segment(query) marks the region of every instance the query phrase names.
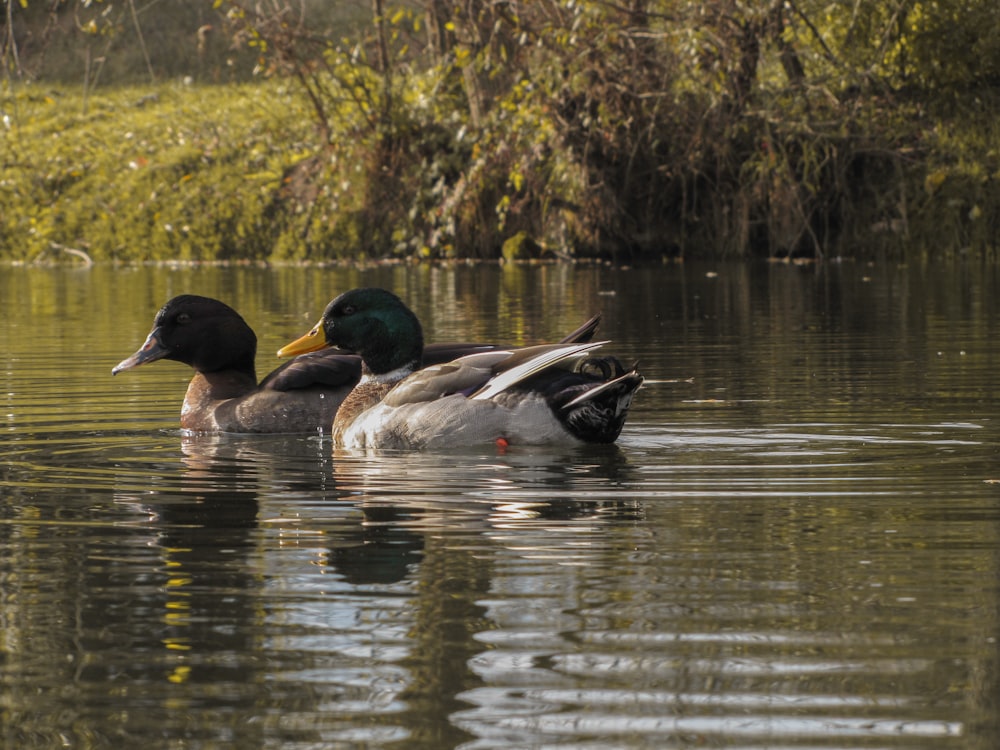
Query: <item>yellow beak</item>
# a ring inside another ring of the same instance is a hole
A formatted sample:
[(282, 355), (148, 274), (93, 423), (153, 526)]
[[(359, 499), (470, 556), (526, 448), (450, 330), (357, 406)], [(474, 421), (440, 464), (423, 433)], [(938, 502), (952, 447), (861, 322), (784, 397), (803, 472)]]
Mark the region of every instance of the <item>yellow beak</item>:
[(293, 357), (301, 354), (316, 351), (328, 347), (322, 325), (322, 321), (319, 321), (309, 332), (278, 350), (277, 356), (283, 358)]

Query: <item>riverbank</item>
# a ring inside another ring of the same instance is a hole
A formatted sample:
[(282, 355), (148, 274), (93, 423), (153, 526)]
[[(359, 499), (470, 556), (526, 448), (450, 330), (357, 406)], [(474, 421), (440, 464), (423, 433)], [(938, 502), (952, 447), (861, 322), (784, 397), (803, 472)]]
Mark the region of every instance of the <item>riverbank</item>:
[(184, 260), (264, 259), (273, 253), (274, 238), (266, 216), (280, 187), (283, 171), (310, 152), (308, 120), (295, 93), (278, 84), (207, 87), (168, 84), (156, 86), (98, 90), (85, 99), (79, 89), (45, 86), (20, 86), (0, 99), (6, 125), (3, 135), (6, 156), (0, 187), (0, 255), (7, 259), (30, 260), (60, 247), (81, 251), (94, 260), (139, 260), (174, 258)]
[[(304, 93), (290, 82), (270, 81), (220, 86), (186, 85), (180, 82), (92, 91), (42, 85), (20, 85), (0, 91), (2, 162), (0, 188), (0, 260), (30, 262), (74, 254), (100, 262), (180, 261), (323, 262), (354, 260), (452, 258), (497, 259), (604, 257), (621, 263), (665, 257), (707, 257), (745, 253), (728, 240), (739, 233), (766, 235), (764, 255), (803, 255), (811, 257), (866, 257), (874, 254), (993, 255), (1000, 225), (1000, 141), (984, 103), (980, 112), (956, 110), (952, 119), (924, 117), (911, 123), (906, 139), (913, 145), (882, 153), (874, 140), (844, 167), (839, 195), (816, 194), (822, 188), (785, 170), (780, 152), (760, 161), (757, 174), (746, 174), (745, 197), (765, 207), (763, 216), (739, 216), (741, 193), (728, 204), (686, 209), (684, 228), (670, 216), (612, 248), (572, 234), (580, 207), (548, 205), (546, 217), (558, 217), (558, 231), (529, 232), (509, 216), (505, 235), (494, 222), (466, 215), (466, 240), (434, 243), (413, 233), (414, 213), (447, 210), (428, 201), (455, 199), (456, 189), (434, 193), (434, 171), (447, 161), (452, 187), (468, 177), (476, 163), (461, 162), (442, 135), (440, 150), (409, 158), (410, 177), (374, 189), (371, 165), (349, 134), (324, 144)], [(820, 237), (812, 226), (819, 207), (845, 224)], [(477, 208), (486, 218), (501, 210), (517, 214), (507, 194), (494, 205), (482, 202)], [(426, 126), (412, 143), (429, 149), (435, 136)], [(485, 226), (474, 247), (469, 233)]]

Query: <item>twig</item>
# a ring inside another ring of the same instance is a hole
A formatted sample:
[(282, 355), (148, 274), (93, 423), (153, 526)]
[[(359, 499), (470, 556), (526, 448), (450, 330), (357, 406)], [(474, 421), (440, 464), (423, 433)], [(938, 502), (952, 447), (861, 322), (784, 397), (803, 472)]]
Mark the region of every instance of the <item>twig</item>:
[[(83, 260), (86, 267), (90, 267), (94, 265), (92, 258), (84, 251), (76, 248), (70, 247), (54, 242), (50, 242), (50, 249), (57, 250), (75, 256)], [(41, 261), (42, 256), (48, 251), (42, 250), (32, 263), (37, 266)]]
[(138, 17), (136, 11), (134, 0), (129, 0), (129, 6), (131, 15), (141, 49), (145, 60), (151, 83), (156, 83), (156, 78), (147, 48), (144, 39)]

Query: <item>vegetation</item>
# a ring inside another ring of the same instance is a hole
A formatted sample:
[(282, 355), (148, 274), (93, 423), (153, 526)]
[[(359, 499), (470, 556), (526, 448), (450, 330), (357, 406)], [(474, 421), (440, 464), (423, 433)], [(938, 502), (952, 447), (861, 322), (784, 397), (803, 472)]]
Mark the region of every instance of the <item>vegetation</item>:
[(0, 201), (5, 206), (0, 221), (0, 246), (16, 259), (50, 259), (65, 247), (85, 252), (95, 260), (141, 260), (146, 259), (219, 260), (268, 258), (273, 252), (274, 229), (271, 225), (279, 198), (283, 168), (311, 151), (311, 134), (302, 101), (280, 85), (243, 84), (214, 89), (169, 84), (143, 89), (117, 88), (92, 95), (85, 115), (80, 93), (37, 86), (21, 87), (14, 98), (19, 125), (8, 132), (4, 171), (0, 184)]
[[(19, 44), (12, 2), (6, 3), (3, 173), (0, 177), (0, 255), (28, 259), (61, 247), (82, 249), (95, 259), (151, 258), (304, 260), (431, 257), (517, 258), (596, 255), (620, 260), (721, 255), (822, 257), (876, 253), (994, 252), (1000, 224), (1000, 124), (1000, 6), (990, 0), (891, 1), (589, 0), (422, 0), (391, 9), (380, 0), (351, 4), (280, 0), (252, 5), (235, 0), (185, 0), (153, 23), (157, 4), (113, 6), (93, 0), (50, 0), (48, 18), (73, 19), (84, 84), (66, 85), (81, 67), (54, 66), (52, 47), (40, 44), (39, 0), (29, 1)], [(94, 34), (107, 36), (99, 80), (94, 68)], [(174, 28), (175, 49), (193, 49), (195, 54), (159, 56)], [(113, 41), (130, 66), (111, 66)]]

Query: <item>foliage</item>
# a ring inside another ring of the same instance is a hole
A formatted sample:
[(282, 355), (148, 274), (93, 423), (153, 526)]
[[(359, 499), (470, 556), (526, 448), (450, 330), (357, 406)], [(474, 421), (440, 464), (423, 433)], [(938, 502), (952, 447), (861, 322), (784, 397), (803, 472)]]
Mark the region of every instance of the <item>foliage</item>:
[[(543, 254), (592, 253), (629, 257), (650, 253), (820, 255), (853, 253), (858, 244), (893, 248), (929, 227), (954, 226), (944, 239), (989, 247), (998, 211), (996, 149), (974, 142), (975, 129), (988, 120), (987, 107), (972, 121), (949, 121), (954, 106), (988, 96), (1000, 63), (1000, 37), (983, 33), (996, 28), (1000, 14), (992, 3), (943, 0), (933, 3), (744, 3), (737, 0), (598, 2), (543, 0), (531, 3), (425, 0), (421, 12), (377, 10), (368, 34), (340, 40), (308, 38), (314, 53), (302, 55), (307, 38), (275, 17), (243, 16), (309, 93), (325, 123), (333, 112), (354, 112), (350, 134), (364, 197), (359, 228), (374, 225), (382, 230), (356, 233), (362, 252), (497, 257), (506, 239), (525, 234)], [(944, 200), (922, 189), (931, 168), (963, 197)], [(957, 161), (976, 164), (980, 182), (974, 186), (941, 147), (946, 131)]]
[[(15, 0), (0, 4), (10, 16), (10, 24), (0, 17), (0, 51), (6, 74), (22, 80), (64, 84), (93, 85), (134, 85), (185, 77), (204, 83), (246, 82), (260, 72), (261, 50), (244, 32), (226, 4), (212, 0), (170, 0), (166, 2), (135, 0)], [(313, 34), (329, 35), (355, 30), (367, 17), (367, 3), (360, 0), (333, 2), (326, 0), (295, 0), (294, 4), (281, 2), (283, 16), (306, 18)]]
[(87, 114), (82, 114), (81, 92), (44, 87), (21, 87), (0, 99), (0, 109), (15, 114), (0, 135), (4, 155), (0, 183), (0, 256), (28, 260), (57, 247), (76, 248), (99, 260), (140, 260), (149, 258), (199, 260), (269, 257), (275, 232), (268, 215), (280, 187), (284, 168), (309, 150), (310, 128), (300, 99), (278, 84), (235, 86), (219, 89), (165, 85), (154, 89), (118, 89), (92, 95)]
[[(12, 162), (32, 187), (8, 176), (0, 184), (7, 195), (35, 206), (29, 213), (5, 213), (11, 242), (33, 217), (29, 246), (89, 242), (111, 257), (139, 257), (150, 252), (125, 249), (132, 237), (149, 237), (156, 254), (306, 260), (365, 257), (514, 257), (596, 255), (622, 260), (669, 255), (832, 256), (915, 247), (930, 254), (945, 246), (992, 251), (1000, 222), (1000, 149), (993, 114), (1000, 99), (1000, 7), (987, 0), (861, 2), (694, 0), (540, 0), (498, 3), (486, 0), (422, 0), (391, 8), (379, 0), (323, 6), (312, 2), (213, 0), (218, 27), (262, 79), (260, 92), (283, 103), (254, 124), (245, 112), (252, 88), (227, 89), (207, 106), (193, 105), (185, 88), (157, 86), (158, 103), (137, 109), (107, 94), (98, 111), (61, 105), (33, 125), (45, 107), (21, 105), (17, 132), (7, 136), (25, 160)], [(104, 122), (125, 117), (151, 168), (110, 173), (128, 191), (109, 196), (80, 165), (100, 161), (99, 139), (106, 137), (125, 164), (136, 161)], [(50, 145), (41, 134), (64, 126), (74, 136)], [(18, 93), (28, 102), (38, 88)]]

